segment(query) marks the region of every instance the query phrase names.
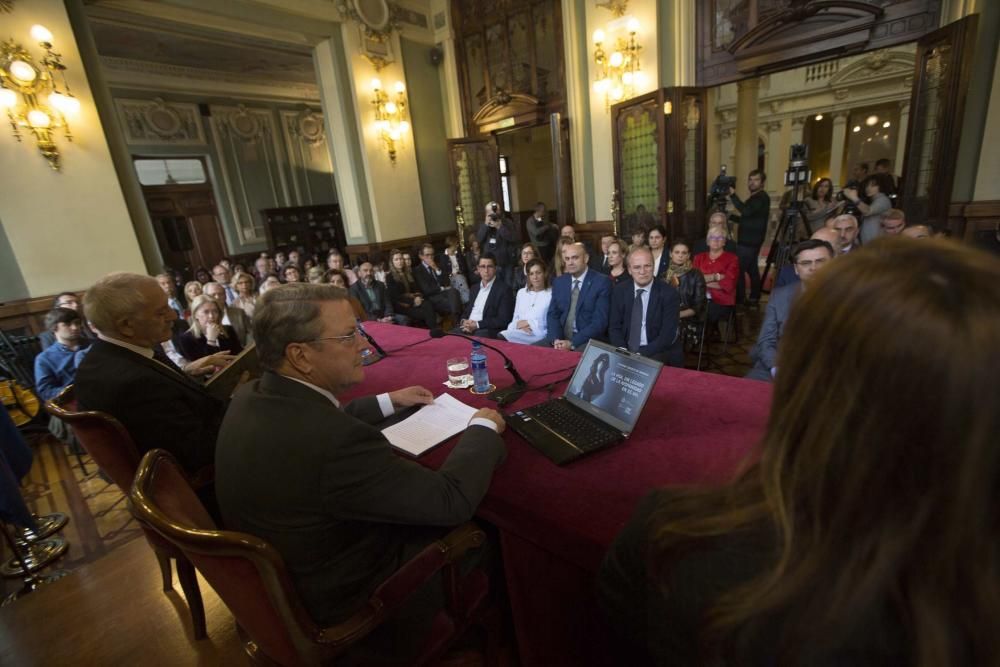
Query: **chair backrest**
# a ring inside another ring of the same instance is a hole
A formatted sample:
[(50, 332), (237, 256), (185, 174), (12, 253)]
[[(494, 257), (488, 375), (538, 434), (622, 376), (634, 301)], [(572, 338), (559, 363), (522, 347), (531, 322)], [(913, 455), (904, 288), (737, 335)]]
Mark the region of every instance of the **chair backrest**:
[(70, 425), (80, 442), (101, 469), (110, 476), (123, 493), (127, 494), (132, 484), (140, 459), (137, 447), (128, 432), (120, 422), (108, 414), (97, 411), (76, 411), (74, 388), (72, 383), (44, 405), (49, 413)]
[(37, 335), (22, 336), (16, 335), (0, 330), (0, 358), (6, 373), (16, 380), (24, 387), (34, 391), (35, 384), (34, 373), (34, 359), (42, 349)]
[(315, 641), (320, 631), (303, 608), (280, 555), (269, 543), (248, 534), (218, 530), (173, 456), (161, 448), (146, 453), (139, 466), (129, 497), (133, 514), (179, 548), (201, 573), (233, 613), (238, 623), (268, 657), (282, 665), (302, 665), (317, 664), (332, 655)]

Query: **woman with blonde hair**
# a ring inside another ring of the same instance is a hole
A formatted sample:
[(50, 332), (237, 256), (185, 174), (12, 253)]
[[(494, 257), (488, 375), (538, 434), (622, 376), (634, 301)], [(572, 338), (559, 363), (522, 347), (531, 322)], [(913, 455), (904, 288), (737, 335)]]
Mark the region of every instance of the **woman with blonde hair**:
[(222, 314), (216, 301), (207, 295), (201, 295), (195, 299), (191, 306), (191, 327), (177, 339), (180, 354), (190, 362), (220, 352), (228, 352), (236, 355), (243, 350), (233, 326), (221, 324)]
[(794, 303), (782, 335), (769, 421), (755, 460), (735, 481), (717, 488), (667, 488), (647, 496), (606, 557), (599, 579), (599, 594), (619, 640), (620, 664), (740, 665), (822, 665), (944, 667), (996, 664), (1000, 651), (1000, 422), (1000, 262), (978, 250), (946, 241), (912, 241), (893, 237), (836, 260), (816, 276)]
[(236, 295), (231, 305), (241, 309), (245, 312), (248, 317), (253, 318), (257, 295), (256, 292), (256, 282), (251, 274), (244, 272), (237, 272), (234, 276), (231, 282), (231, 286)]

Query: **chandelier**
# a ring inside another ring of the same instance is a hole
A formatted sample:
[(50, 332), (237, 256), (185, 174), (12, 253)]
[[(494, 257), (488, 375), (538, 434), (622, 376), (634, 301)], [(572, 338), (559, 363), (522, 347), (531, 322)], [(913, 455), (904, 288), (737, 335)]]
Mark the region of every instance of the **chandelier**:
[[(637, 42), (636, 35), (640, 24), (634, 17), (618, 19), (608, 24), (607, 28), (609, 33), (621, 30), (623, 22), (627, 36), (615, 36), (609, 41), (604, 30), (596, 30), (592, 36), (595, 45), (594, 60), (597, 71), (597, 77), (593, 87), (596, 93), (604, 95), (606, 112), (611, 105), (633, 96), (636, 88), (644, 84), (644, 75), (641, 70), (639, 54), (642, 48)], [(610, 53), (604, 49), (607, 40)]]
[(383, 88), (380, 80), (376, 78), (372, 80), (371, 84), (373, 95), (372, 103), (375, 109), (375, 126), (392, 163), (396, 164), (397, 148), (397, 143), (401, 142), (404, 134), (409, 131), (410, 127), (406, 112), (407, 104), (405, 96), (405, 86), (401, 81), (397, 81), (394, 85), (395, 96), (392, 100)]
[[(44, 57), (36, 64), (26, 49), (12, 39), (0, 45), (0, 108), (5, 108), (15, 137), (20, 142), (22, 129), (33, 134), (40, 152), (48, 161), (53, 170), (60, 170), (60, 153), (54, 141), (55, 130), (62, 129), (68, 141), (73, 141), (66, 115), (76, 114), (80, 108), (80, 101), (72, 95), (65, 79), (65, 67), (61, 61), (61, 55), (53, 51), (52, 34), (44, 26), (34, 25), (30, 30), (31, 37), (36, 40), (45, 52)], [(56, 80), (57, 73), (61, 83), (61, 89)]]

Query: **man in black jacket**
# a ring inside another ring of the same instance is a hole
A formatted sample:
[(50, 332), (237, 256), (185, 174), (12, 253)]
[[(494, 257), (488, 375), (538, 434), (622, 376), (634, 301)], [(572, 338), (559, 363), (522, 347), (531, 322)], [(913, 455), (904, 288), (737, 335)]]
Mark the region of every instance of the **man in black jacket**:
[(154, 448), (163, 448), (174, 454), (184, 469), (193, 475), (213, 462), (216, 437), (226, 406), (225, 402), (214, 397), (188, 375), (204, 374), (231, 360), (233, 356), (223, 353), (209, 356), (191, 363), (183, 372), (164, 354), (160, 344), (171, 337), (173, 322), (178, 318), (155, 279), (137, 274), (113, 273), (103, 278), (88, 290), (84, 299), (85, 315), (98, 331), (99, 337), (76, 371), (75, 392), (80, 408), (108, 413), (122, 423), (142, 453)]
[(555, 224), (548, 221), (546, 217), (546, 205), (542, 202), (538, 202), (535, 207), (533, 215), (527, 220), (526, 229), (530, 241), (536, 248), (547, 265), (551, 266), (559, 236), (559, 229)]
[(485, 208), (485, 216), (483, 221), (476, 230), (476, 238), (480, 244), (481, 253), (490, 253), (496, 258), (498, 267), (497, 276), (501, 281), (513, 288), (513, 281), (512, 268), (514, 264), (513, 252), (517, 242), (513, 229), (513, 223), (510, 219), (503, 215), (497, 203), (490, 201)]
[[(309, 615), (321, 626), (340, 622), (358, 610), (377, 585), (423, 547), (473, 515), (489, 487), (494, 469), (506, 455), (501, 437), (505, 421), (496, 411), (484, 408), (475, 413), (453, 451), (437, 471), (396, 455), (378, 425), (398, 408), (433, 402), (432, 392), (417, 386), (341, 404), (335, 396), (365, 379), (361, 353), (366, 344), (356, 328), (354, 314), (344, 291), (320, 284), (289, 284), (269, 290), (256, 305), (254, 324), (262, 377), (243, 386), (234, 396), (220, 433), (216, 457), (216, 487), (225, 526), (264, 538), (280, 552)], [(418, 623), (431, 619), (436, 610), (423, 608), (406, 617)], [(421, 637), (419, 627), (406, 636)], [(438, 580), (424, 585), (441, 587)]]
[(420, 252), (421, 263), (412, 269), (413, 276), (419, 290), (426, 301), (430, 302), (437, 313), (457, 319), (462, 309), (461, 298), (457, 290), (451, 288), (450, 279), (444, 270), (438, 265), (435, 251), (432, 245), (426, 244), (421, 247)]
[[(652, 254), (648, 248), (637, 248), (630, 253), (627, 260), (631, 280), (622, 281), (613, 288), (611, 298), (608, 333), (610, 344), (676, 366), (683, 366), (683, 354), (677, 345), (680, 302), (679, 294), (673, 286), (662, 280), (655, 279)], [(676, 346), (681, 353), (679, 362), (673, 353)]]
[(405, 316), (395, 313), (385, 285), (374, 278), (374, 272), (372, 264), (366, 261), (361, 263), (357, 270), (358, 280), (349, 289), (350, 294), (362, 304), (367, 320), (387, 323), (408, 324), (410, 319)]
[(459, 329), (461, 333), (489, 338), (496, 338), (498, 333), (506, 329), (513, 316), (514, 306), (514, 298), (510, 289), (496, 278), (496, 259), (489, 253), (480, 257), (478, 268), (480, 279), (471, 288), (470, 299), (463, 313)]
[(738, 242), (753, 257), (747, 268), (751, 283), (750, 305), (755, 306), (759, 303), (761, 288), (761, 280), (759, 270), (759, 253), (767, 233), (770, 209), (770, 197), (764, 189), (766, 175), (761, 171), (756, 169), (749, 172), (747, 185), (750, 195), (745, 202), (735, 194), (735, 188), (730, 188), (730, 199), (740, 215), (739, 221)]

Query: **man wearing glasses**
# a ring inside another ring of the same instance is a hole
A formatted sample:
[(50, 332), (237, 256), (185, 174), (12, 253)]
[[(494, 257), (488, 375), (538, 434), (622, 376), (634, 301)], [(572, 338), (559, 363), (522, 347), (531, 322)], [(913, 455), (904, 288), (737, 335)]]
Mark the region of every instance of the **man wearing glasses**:
[(810, 239), (795, 246), (792, 252), (792, 263), (800, 282), (777, 288), (773, 291), (767, 305), (764, 321), (757, 341), (750, 355), (754, 365), (746, 377), (763, 381), (771, 381), (777, 372), (776, 363), (776, 354), (779, 342), (793, 302), (820, 268), (833, 259), (835, 255), (833, 246), (825, 240)]
[[(453, 451), (437, 471), (396, 455), (378, 425), (400, 408), (432, 403), (432, 393), (416, 385), (342, 405), (335, 396), (365, 379), (361, 353), (367, 344), (360, 334), (346, 292), (327, 285), (301, 283), (281, 286), (266, 292), (256, 307), (254, 326), (262, 377), (236, 391), (223, 422), (216, 450), (216, 489), (225, 527), (267, 539), (280, 553), (313, 621), (322, 626), (342, 621), (363, 605), (375, 587), (423, 547), (472, 517), (489, 486), (493, 472), (506, 453), (500, 434), (505, 422), (496, 411), (484, 408), (475, 413)], [(434, 594), (427, 594), (420, 609), (403, 609), (399, 637), (423, 637), (421, 626), (433, 617)], [(439, 592), (441, 581), (426, 584)]]

